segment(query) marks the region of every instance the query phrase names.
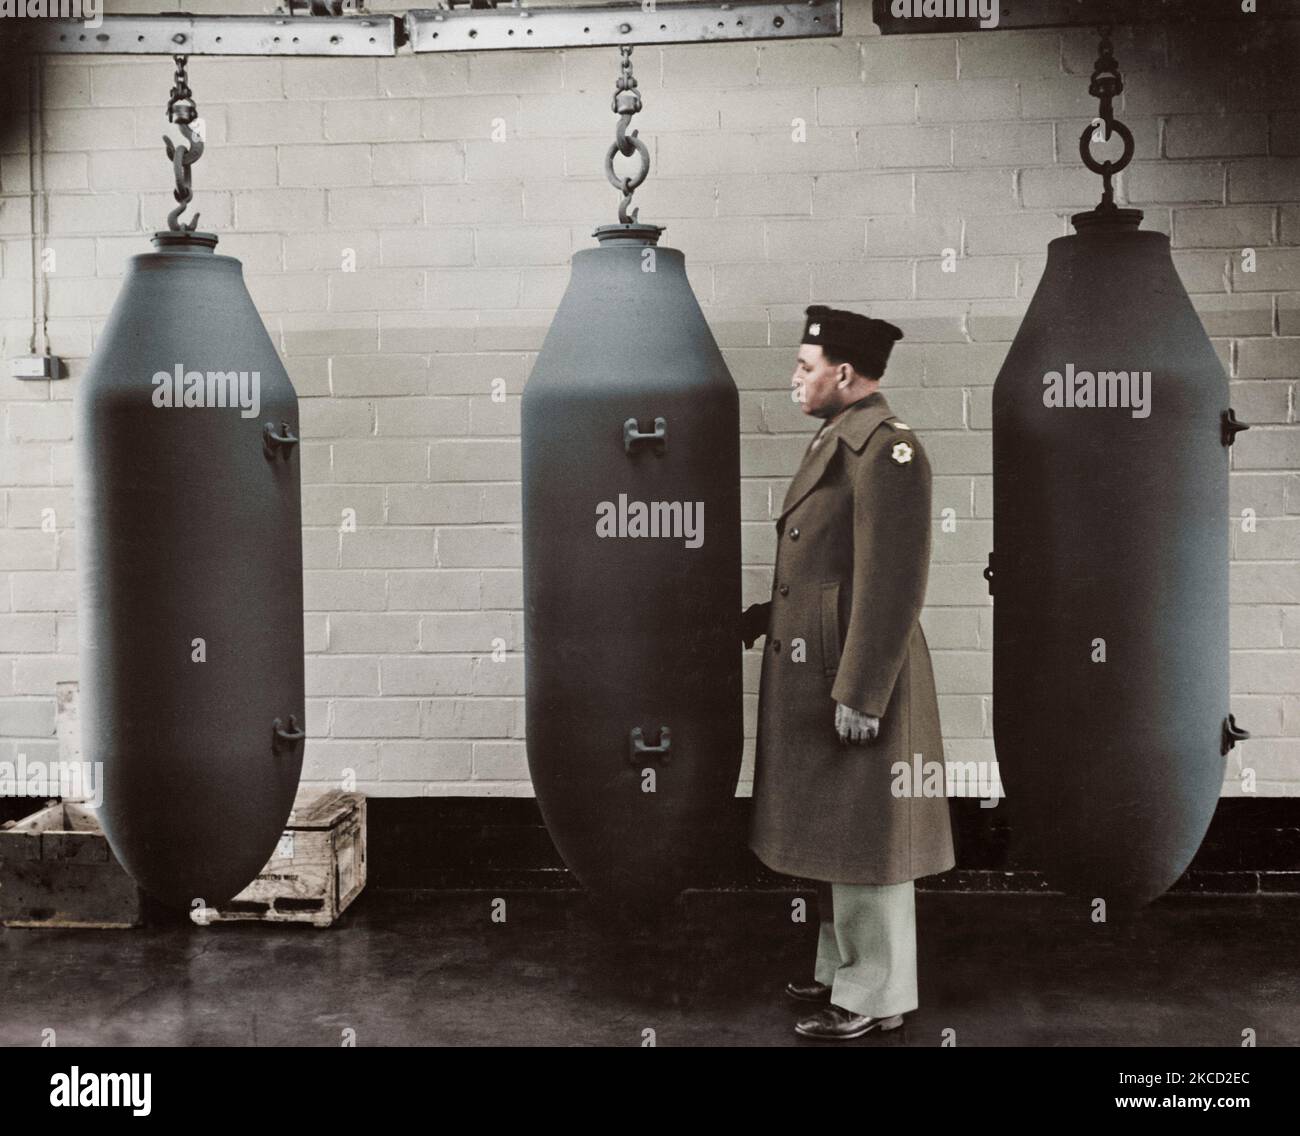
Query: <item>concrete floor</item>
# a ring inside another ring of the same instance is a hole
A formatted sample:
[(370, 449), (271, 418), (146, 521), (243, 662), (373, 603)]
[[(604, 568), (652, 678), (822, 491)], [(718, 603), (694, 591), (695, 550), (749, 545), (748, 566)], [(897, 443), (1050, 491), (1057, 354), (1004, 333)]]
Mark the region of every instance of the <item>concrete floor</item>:
[[(689, 893), (653, 928), (623, 929), (578, 892), (507, 893), (506, 923), (492, 923), (490, 893), (370, 891), (331, 930), (267, 925), (159, 926), (127, 931), (0, 930), (0, 1045), (34, 1045), (52, 1028), (60, 1045), (336, 1045), (350, 1028), (358, 1045), (640, 1045), (646, 1029), (663, 1045), (776, 1046), (802, 1044), (791, 1031), (798, 1010), (779, 993), (786, 979), (811, 973), (816, 926), (790, 923), (790, 892)], [(898, 1033), (849, 1044), (933, 1046), (952, 1028), (959, 1046), (1238, 1046), (1243, 1028), (1255, 1029), (1260, 1046), (1300, 1045), (1300, 994), (1294, 945), (1300, 940), (1300, 898), (1167, 897), (1128, 923), (1091, 924), (1085, 906), (1059, 896), (918, 894), (921, 1008)]]

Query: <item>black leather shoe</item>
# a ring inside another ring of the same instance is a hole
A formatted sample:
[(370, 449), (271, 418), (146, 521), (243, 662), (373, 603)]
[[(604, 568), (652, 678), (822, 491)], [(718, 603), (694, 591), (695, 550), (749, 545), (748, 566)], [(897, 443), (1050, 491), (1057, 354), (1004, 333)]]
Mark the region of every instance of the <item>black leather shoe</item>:
[(902, 1014), (886, 1018), (874, 1018), (856, 1014), (832, 1004), (796, 1025), (795, 1030), (798, 1035), (820, 1041), (839, 1041), (859, 1038), (874, 1030), (889, 1031), (903, 1026)]
[(793, 981), (788, 983), (785, 987), (785, 993), (790, 997), (799, 1001), (819, 1003), (829, 1003), (831, 992), (831, 986), (815, 981), (804, 983)]

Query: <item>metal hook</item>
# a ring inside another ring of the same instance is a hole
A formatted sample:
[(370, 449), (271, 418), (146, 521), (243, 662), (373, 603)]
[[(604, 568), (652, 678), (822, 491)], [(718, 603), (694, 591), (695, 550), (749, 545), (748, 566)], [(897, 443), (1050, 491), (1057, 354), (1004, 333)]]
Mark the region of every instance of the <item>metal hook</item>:
[(179, 220), (181, 213), (188, 208), (193, 196), (190, 168), (203, 154), (203, 141), (196, 137), (187, 123), (180, 123), (179, 129), (188, 144), (175, 144), (169, 136), (163, 136), (168, 158), (172, 161), (176, 186), (173, 195), (178, 204), (168, 215), (169, 230), (194, 232), (200, 216), (198, 212), (184, 225)]
[(190, 167), (203, 155), (204, 142), (192, 132), (191, 124), (198, 118), (197, 108), (187, 81), (187, 56), (174, 56), (176, 70), (167, 107), (167, 116), (178, 128), (185, 139), (184, 143), (178, 144), (165, 134), (163, 138), (168, 159), (172, 162), (175, 182), (174, 199), (179, 203), (168, 215), (169, 230), (177, 232), (194, 232), (200, 219), (197, 211), (187, 223), (182, 224), (179, 219), (182, 212), (188, 208), (193, 196)]
[(1118, 160), (1097, 161), (1091, 154), (1094, 126), (1090, 122), (1080, 136), (1079, 147), (1080, 156), (1086, 167), (1103, 177), (1103, 194), (1098, 210), (1110, 213), (1116, 209), (1114, 202), (1113, 177), (1129, 165), (1134, 153), (1134, 139), (1126, 125), (1114, 117), (1113, 101), (1124, 89), (1122, 77), (1111, 40), (1111, 27), (1105, 25), (1099, 29), (1100, 35), (1099, 53), (1090, 77), (1089, 94), (1099, 99), (1099, 118), (1104, 126), (1104, 139), (1109, 140), (1113, 134), (1118, 134), (1123, 143), (1123, 152)]
[[(612, 101), (612, 110), (620, 116), (616, 128), (616, 139), (607, 152), (605, 162), (606, 179), (623, 194), (619, 207), (619, 219), (622, 224), (632, 224), (638, 221), (639, 209), (628, 210), (634, 190), (643, 183), (649, 173), (650, 159), (648, 148), (639, 138), (636, 130), (628, 131), (633, 116), (642, 109), (641, 97), (637, 89), (637, 82), (632, 72), (631, 45), (621, 45), (620, 52), (622, 57), (620, 67), (621, 72)], [(630, 177), (620, 177), (614, 172), (613, 163), (616, 153), (630, 158), (635, 152), (639, 157), (639, 171)]]

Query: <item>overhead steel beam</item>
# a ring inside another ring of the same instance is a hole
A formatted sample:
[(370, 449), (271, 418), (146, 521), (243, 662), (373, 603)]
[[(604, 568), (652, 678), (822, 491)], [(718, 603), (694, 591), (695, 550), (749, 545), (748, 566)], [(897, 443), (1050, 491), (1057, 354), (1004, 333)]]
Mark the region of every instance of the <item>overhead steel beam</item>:
[(42, 53), (174, 55), (317, 56), (395, 56), (400, 28), (399, 19), (391, 15), (342, 16), (338, 17), (189, 15), (175, 14), (128, 16), (104, 16), (100, 27), (90, 27), (78, 20), (44, 20), (34, 30), (31, 47)]
[(658, 3), (649, 11), (637, 2), (571, 7), (503, 7), (487, 9), (412, 10), (405, 15), (406, 35), (415, 53), (596, 46), (619, 44), (648, 45), (656, 44), (828, 37), (842, 34), (841, 0), (805, 0), (801, 3), (781, 0), (750, 0), (730, 3)]
[(73, 19), (39, 21), (30, 45), (38, 52), (60, 54), (304, 56), (395, 56), (403, 46), (415, 53), (475, 51), (830, 37), (842, 34), (842, 0), (659, 3), (649, 10), (636, 1), (601, 5), (526, 7), (517, 6), (422, 9), (399, 14), (231, 16), (174, 14), (104, 17), (97, 28)]

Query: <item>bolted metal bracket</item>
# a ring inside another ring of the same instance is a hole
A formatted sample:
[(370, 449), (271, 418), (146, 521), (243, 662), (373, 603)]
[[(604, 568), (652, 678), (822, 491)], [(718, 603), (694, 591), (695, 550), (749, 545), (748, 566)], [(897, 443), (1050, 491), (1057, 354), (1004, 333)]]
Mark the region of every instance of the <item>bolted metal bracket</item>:
[(358, 0), (286, 0), (277, 10), (295, 16), (320, 17), (340, 17), (348, 10), (354, 12), (359, 11), (364, 5)]
[(652, 8), (626, 0), (617, 3), (527, 8), (506, 5), (490, 8), (409, 11), (404, 18), (407, 37), (414, 53), (483, 50), (653, 44), (826, 37), (842, 34), (842, 0), (806, 0), (802, 3), (767, 0), (724, 2), (663, 3)]
[(188, 14), (102, 16), (100, 26), (91, 27), (78, 20), (43, 20), (32, 41), (33, 49), (45, 53), (167, 55), (322, 56), (394, 56), (397, 50), (399, 18), (389, 15), (343, 16), (338, 17), (189, 15)]
[(95, 27), (75, 19), (42, 19), (32, 46), (44, 53), (166, 55), (319, 56), (393, 56), (399, 53), (450, 53), (468, 51), (568, 48), (621, 44), (660, 44), (834, 37), (843, 34), (842, 0), (748, 0), (744, 2), (705, 0), (645, 7), (639, 0), (577, 6), (561, 5), (534, 8), (478, 2), (463, 6), (446, 0), (443, 7), (384, 14), (364, 12), (341, 0), (288, 0), (290, 10), (274, 15), (102, 15)]

